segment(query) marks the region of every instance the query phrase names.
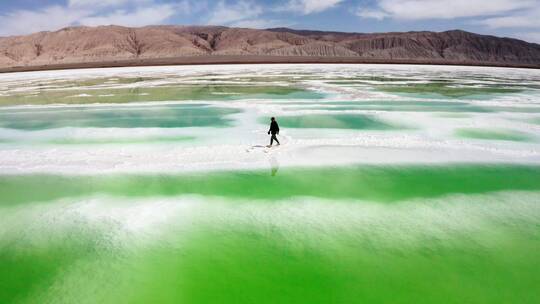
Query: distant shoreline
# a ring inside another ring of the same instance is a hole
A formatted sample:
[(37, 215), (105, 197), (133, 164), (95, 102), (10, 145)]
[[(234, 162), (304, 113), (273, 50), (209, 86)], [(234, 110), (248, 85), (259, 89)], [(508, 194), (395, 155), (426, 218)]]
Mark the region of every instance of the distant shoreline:
[(540, 65), (536, 64), (516, 64), (495, 62), (436, 60), (389, 59), (373, 59), (354, 57), (333, 57), (311, 56), (265, 56), (243, 55), (233, 55), (229, 56), (221, 55), (212, 55), (210, 56), (187, 56), (167, 58), (156, 58), (134, 59), (115, 60), (95, 62), (68, 63), (45, 65), (23, 66), (17, 66), (4, 68), (0, 68), (0, 73), (26, 72), (37, 71), (96, 68), (126, 67), (147, 66), (192, 65), (243, 64), (406, 64), (429, 65), (468, 66), (491, 67), (540, 69)]

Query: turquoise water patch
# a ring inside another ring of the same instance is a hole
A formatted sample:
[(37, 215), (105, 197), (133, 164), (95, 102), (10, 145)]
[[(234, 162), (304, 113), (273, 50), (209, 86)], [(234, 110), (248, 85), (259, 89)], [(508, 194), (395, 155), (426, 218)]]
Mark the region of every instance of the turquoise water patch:
[[(317, 114), (312, 115), (290, 116), (283, 116), (279, 117), (278, 122), (280, 126), (288, 128), (322, 128), (345, 129), (377, 130), (381, 130), (398, 129), (396, 127), (376, 119), (370, 116), (358, 114), (337, 114), (335, 115)], [(260, 118), (259, 123), (267, 123), (271, 120), (268, 118)]]
[(296, 107), (287, 107), (282, 109), (285, 111), (290, 111), (295, 112), (303, 110), (307, 110), (326, 111), (343, 111), (358, 110), (362, 110), (362, 108), (353, 106), (338, 106), (330, 107), (314, 106), (310, 106), (300, 107), (294, 106)]
[(233, 121), (227, 116), (241, 111), (236, 109), (204, 106), (195, 106), (169, 105), (157, 107), (124, 107), (120, 108), (92, 107), (79, 107), (75, 109), (65, 108), (48, 109), (43, 111), (39, 109), (34, 109), (0, 112), (0, 128), (34, 130), (69, 127), (134, 128), (170, 128), (193, 127), (223, 127), (230, 126)]
[(516, 88), (509, 88), (502, 86), (452, 86), (442, 83), (418, 83), (414, 84), (412, 83), (407, 85), (395, 86), (378, 86), (375, 88), (384, 92), (393, 93), (412, 95), (416, 97), (422, 97), (431, 98), (437, 96), (437, 95), (449, 98), (476, 97), (480, 98), (494, 94), (506, 94), (519, 93), (523, 90)]
[(62, 145), (98, 145), (109, 144), (114, 145), (137, 144), (167, 143), (176, 143), (180, 142), (193, 141), (197, 137), (189, 136), (147, 136), (149, 137), (127, 138), (69, 138), (53, 139), (41, 141), (37, 141), (38, 143), (42, 143)]
[[(435, 107), (451, 107), (468, 106), (472, 105), (470, 103), (457, 101), (430, 101), (426, 100), (418, 101), (391, 101), (393, 100), (388, 101), (382, 100), (384, 101), (358, 101), (348, 102), (348, 104), (352, 104), (362, 106), (382, 106), (380, 105), (387, 106), (415, 106), (422, 107), (420, 106)], [(346, 101), (342, 103), (347, 103)]]
[(540, 107), (523, 107), (519, 106), (519, 107), (498, 106), (491, 106), (485, 108), (489, 110), (489, 111), (496, 112), (520, 113), (540, 113)]
[(323, 110), (334, 111), (353, 110), (392, 111), (415, 112), (460, 112), (483, 113), (487, 113), (496, 111), (487, 107), (477, 106), (466, 102), (450, 101), (386, 101), (383, 100), (379, 101), (339, 101), (317, 102), (287, 102), (286, 106), (297, 106), (284, 108), (284, 110), (290, 111), (305, 110)]
[(293, 107), (283, 108), (288, 111), (309, 110), (318, 110), (337, 111), (352, 110), (373, 111), (406, 112), (447, 112), (451, 113), (454, 112), (487, 113), (492, 111), (484, 107), (472, 106), (424, 106), (407, 105), (393, 106), (387, 106), (383, 104), (381, 105), (370, 105), (366, 106), (358, 105), (325, 107), (319, 106)]
[[(321, 93), (313, 91), (295, 91), (297, 92), (292, 92), (285, 94), (269, 94), (265, 93), (257, 94), (252, 94), (248, 96), (242, 96), (242, 98), (257, 99), (269, 99), (273, 100), (278, 99), (302, 99), (311, 100), (322, 99), (326, 97), (326, 94)], [(230, 99), (239, 99), (239, 96), (231, 96)]]
[(302, 102), (294, 101), (285, 103), (288, 105), (302, 105), (315, 106), (319, 105), (346, 106), (420, 106), (427, 106), (431, 107), (438, 106), (446, 107), (453, 106), (470, 106), (471, 104), (466, 102), (458, 101), (435, 101), (427, 100), (417, 101), (405, 100), (393, 101), (395, 100), (358, 101), (352, 100), (354, 101), (316, 101)]
[(525, 133), (511, 130), (492, 129), (470, 128), (462, 128), (455, 131), (456, 135), (463, 138), (467, 138), (487, 140), (515, 141), (523, 142), (532, 140), (532, 137)]

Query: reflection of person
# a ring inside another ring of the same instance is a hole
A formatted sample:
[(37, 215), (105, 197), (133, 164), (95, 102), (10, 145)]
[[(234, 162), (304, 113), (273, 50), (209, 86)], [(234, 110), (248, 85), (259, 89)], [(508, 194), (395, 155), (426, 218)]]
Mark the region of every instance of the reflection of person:
[(277, 122), (274, 117), (271, 117), (271, 121), (270, 128), (268, 132), (268, 134), (272, 134), (270, 144), (270, 146), (272, 146), (274, 139), (277, 143), (277, 145), (281, 145), (280, 144), (276, 136), (276, 134), (279, 134), (279, 127)]
[(279, 169), (279, 165), (278, 161), (275, 156), (271, 156), (271, 158), (269, 158), (269, 161), (271, 169), (271, 176), (276, 176), (277, 173)]

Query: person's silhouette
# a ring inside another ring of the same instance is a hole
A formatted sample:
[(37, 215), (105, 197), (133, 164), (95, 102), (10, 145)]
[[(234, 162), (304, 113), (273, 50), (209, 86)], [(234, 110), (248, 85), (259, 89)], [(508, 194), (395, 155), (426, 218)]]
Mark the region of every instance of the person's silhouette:
[(274, 139), (277, 143), (277, 145), (280, 145), (280, 143), (277, 138), (275, 134), (279, 134), (279, 127), (277, 122), (274, 117), (271, 117), (270, 130), (269, 128), (268, 134), (272, 134), (269, 147), (270, 146), (272, 146)]

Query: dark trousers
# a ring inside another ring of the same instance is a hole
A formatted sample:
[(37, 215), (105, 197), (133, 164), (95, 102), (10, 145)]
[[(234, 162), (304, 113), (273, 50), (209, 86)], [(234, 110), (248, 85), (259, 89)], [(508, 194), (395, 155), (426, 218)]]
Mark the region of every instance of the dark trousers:
[(272, 145), (274, 140), (276, 141), (278, 145), (280, 144), (276, 136), (276, 133), (272, 133), (271, 138), (270, 145)]

